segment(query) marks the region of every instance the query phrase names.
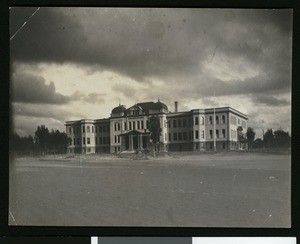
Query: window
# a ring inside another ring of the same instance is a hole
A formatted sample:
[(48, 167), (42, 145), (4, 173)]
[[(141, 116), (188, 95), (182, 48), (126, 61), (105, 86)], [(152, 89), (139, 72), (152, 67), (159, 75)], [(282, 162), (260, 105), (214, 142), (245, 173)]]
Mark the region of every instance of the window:
[(199, 148), (199, 143), (196, 143), (195, 146), (196, 150), (200, 149)]
[(213, 135), (213, 131), (211, 129), (209, 132), (209, 139), (212, 139)]
[(80, 145), (80, 138), (77, 138), (77, 145)]
[(216, 116), (216, 124), (219, 124), (219, 116)]
[(72, 128), (70, 126), (69, 128), (69, 132), (71, 135), (72, 131)]
[(83, 143), (85, 146), (85, 137), (83, 137)]
[(144, 121), (141, 121), (141, 129), (144, 129)]
[(187, 132), (183, 132), (183, 140), (187, 140)]
[(90, 144), (90, 138), (88, 136), (87, 140), (87, 144)]
[(92, 126), (92, 133), (94, 133), (94, 126)]
[(209, 116), (209, 124), (212, 124), (213, 123), (212, 118), (212, 116)]
[(107, 138), (105, 137), (103, 137), (103, 144), (107, 144)]
[(226, 137), (225, 130), (226, 129), (222, 129), (222, 138), (225, 138)]
[(85, 127), (83, 125), (82, 130), (83, 128), (83, 133), (85, 133)]
[(77, 127), (77, 133), (80, 133), (80, 127)]
[(115, 122), (114, 124), (114, 131), (118, 130), (117, 129), (117, 126)]
[(174, 142), (175, 141), (177, 141), (177, 133), (173, 133)]
[(106, 126), (106, 131), (109, 132), (109, 128), (110, 128), (108, 123)]
[(69, 145), (72, 145), (72, 141), (73, 140), (69, 139)]
[(195, 117), (195, 125), (199, 125), (199, 118), (197, 117)]
[(90, 152), (91, 152), (91, 148), (88, 148), (87, 151)]
[(100, 124), (99, 129), (100, 134), (103, 130), (102, 126)]
[(183, 119), (183, 127), (187, 127), (187, 123), (186, 119)]
[(165, 140), (167, 140), (167, 133), (165, 133)]
[(73, 139), (74, 142), (74, 145), (76, 145), (76, 139), (74, 137), (74, 141)]
[(127, 130), (127, 122), (124, 122), (124, 130)]
[(205, 148), (204, 147), (204, 143), (202, 141), (200, 144), (200, 149), (204, 150)]
[(179, 132), (178, 135), (178, 140), (182, 140), (182, 132)]
[(200, 118), (200, 124), (203, 125), (204, 123), (204, 117), (202, 115)]
[(117, 136), (114, 136), (114, 143), (117, 143)]
[[(98, 138), (96, 136), (95, 140), (96, 138), (96, 146), (98, 143)], [(97, 128), (97, 127), (96, 126), (96, 128)]]
[(117, 128), (119, 132), (120, 130), (120, 123), (117, 123)]
[(182, 126), (182, 120), (180, 118), (178, 121), (178, 127), (181, 128)]
[(173, 120), (173, 128), (177, 128), (177, 120)]
[(168, 123), (168, 128), (171, 128), (171, 121), (170, 120), (166, 123)]
[(217, 128), (216, 133), (216, 138), (219, 138), (219, 130)]
[(197, 129), (195, 132), (195, 139), (199, 139), (199, 131)]
[(140, 130), (140, 121), (137, 121), (137, 129)]
[(95, 131), (97, 134), (98, 130), (98, 126), (95, 126)]
[(213, 149), (213, 143), (211, 142), (208, 144), (210, 145), (210, 149)]
[(99, 137), (99, 144), (103, 144), (103, 140), (102, 137)]
[(146, 124), (147, 129), (149, 129), (149, 119), (148, 121), (147, 119)]
[(87, 133), (90, 133), (90, 126), (87, 126)]
[(129, 130), (132, 130), (132, 122), (130, 120), (129, 125)]
[(169, 133), (169, 141), (171, 141), (172, 140), (171, 135), (171, 133)]
[(204, 139), (204, 130), (202, 130), (201, 133), (201, 139)]
[(119, 144), (120, 142), (120, 135), (117, 136), (118, 142)]
[(222, 124), (225, 124), (226, 122), (225, 115), (222, 115)]
[(137, 129), (136, 128), (136, 124), (134, 120), (133, 122), (133, 130)]

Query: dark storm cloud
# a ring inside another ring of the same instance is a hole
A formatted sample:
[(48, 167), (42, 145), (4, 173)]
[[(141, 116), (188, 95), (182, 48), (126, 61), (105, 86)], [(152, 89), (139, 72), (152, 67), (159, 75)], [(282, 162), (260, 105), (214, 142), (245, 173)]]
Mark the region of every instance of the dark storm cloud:
[[(266, 92), (271, 93), (287, 92), (290, 88), (291, 64), (291, 19), (292, 15), (290, 10), (242, 10), (206, 9), (202, 10), (194, 9), (118, 9), (42, 8), (37, 13), (11, 43), (11, 55), (13, 61), (32, 62), (54, 62), (58, 63), (73, 62), (87, 67), (92, 70), (106, 69), (129, 76), (139, 82), (159, 78), (170, 85), (170, 91), (181, 95), (188, 95), (192, 98), (202, 96), (210, 96), (206, 89), (211, 89), (211, 85), (214, 81), (219, 89), (218, 95), (249, 94)], [(233, 77), (231, 82), (227, 82), (221, 77), (217, 78), (207, 73), (205, 66), (210, 63), (213, 64), (218, 60), (228, 64), (227, 69), (233, 72), (243, 74), (248, 67), (258, 73), (242, 81)], [(12, 9), (11, 22), (11, 32), (24, 16), (18, 14), (12, 15), (16, 9)], [(185, 94), (179, 87), (190, 84), (190, 88), (185, 86)], [(230, 66), (233, 61), (241, 65)], [(122, 94), (129, 96), (126, 88)]]
[(43, 104), (32, 106), (31, 104), (27, 104), (15, 102), (16, 103), (12, 103), (12, 111), (14, 114), (14, 116), (23, 116), (27, 118), (28, 121), (32, 118), (42, 118), (51, 119), (59, 121), (65, 121), (71, 117), (71, 116), (81, 118), (83, 117), (83, 115), (77, 111), (68, 111), (57, 106), (53, 105), (47, 105)]
[(25, 72), (26, 73), (15, 73), (12, 78), (13, 91), (12, 94), (12, 101), (17, 102), (37, 104), (41, 103), (42, 104), (64, 104), (70, 101), (68, 97), (56, 92), (55, 86), (53, 82), (50, 82), (50, 84), (46, 84), (46, 81), (41, 77), (30, 74)]

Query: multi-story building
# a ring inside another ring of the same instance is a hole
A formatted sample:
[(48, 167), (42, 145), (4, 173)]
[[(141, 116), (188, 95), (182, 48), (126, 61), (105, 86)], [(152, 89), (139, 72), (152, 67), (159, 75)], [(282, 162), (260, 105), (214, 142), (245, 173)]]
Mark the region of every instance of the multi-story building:
[(149, 149), (151, 142), (151, 133), (149, 130), (149, 117), (155, 116), (159, 119), (161, 130), (160, 141), (158, 146), (160, 151), (197, 151), (230, 150), (245, 149), (247, 144), (240, 142), (238, 128), (245, 133), (247, 130), (247, 121), (248, 119), (246, 115), (230, 107), (224, 107), (205, 109), (195, 109), (188, 111), (178, 111), (178, 103), (175, 101), (175, 112), (170, 112), (167, 106), (159, 101), (157, 102), (150, 102), (138, 103), (127, 109), (124, 105), (120, 105), (112, 109), (110, 117), (105, 119), (98, 119), (94, 120), (86, 119), (66, 122), (66, 129), (70, 142), (68, 149), (68, 153), (118, 153), (124, 151), (133, 151), (137, 149)]

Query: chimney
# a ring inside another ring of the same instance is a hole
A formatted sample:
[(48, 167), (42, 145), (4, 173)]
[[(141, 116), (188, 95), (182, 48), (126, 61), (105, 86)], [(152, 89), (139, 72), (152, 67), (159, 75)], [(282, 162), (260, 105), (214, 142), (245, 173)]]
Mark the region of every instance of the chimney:
[(175, 112), (178, 112), (178, 101), (176, 101), (174, 102), (175, 108)]

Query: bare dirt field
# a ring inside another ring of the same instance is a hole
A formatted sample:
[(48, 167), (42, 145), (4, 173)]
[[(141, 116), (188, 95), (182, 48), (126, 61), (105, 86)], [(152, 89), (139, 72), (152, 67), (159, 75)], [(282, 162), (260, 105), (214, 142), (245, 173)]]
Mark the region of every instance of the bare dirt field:
[(107, 226), (194, 227), (290, 227), (291, 211), (290, 207), (291, 201), (291, 159), (290, 155), (277, 155), (253, 153), (231, 153), (203, 154), (175, 153), (168, 156), (136, 160), (129, 158), (120, 158), (114, 155), (104, 155), (78, 156), (71, 158), (64, 156), (49, 156), (44, 158), (22, 157), (10, 161), (10, 170), (9, 225), (63, 226)]

